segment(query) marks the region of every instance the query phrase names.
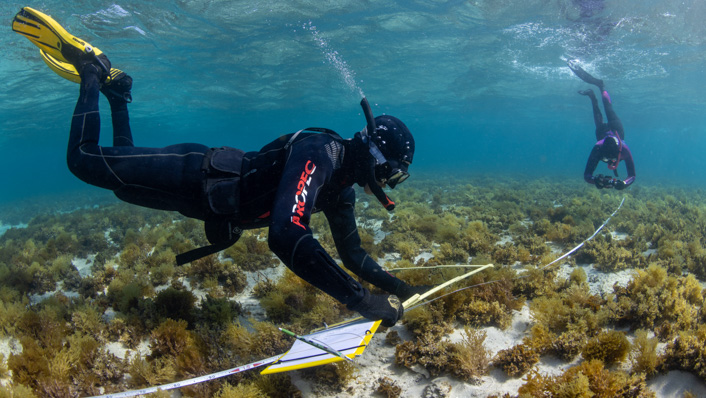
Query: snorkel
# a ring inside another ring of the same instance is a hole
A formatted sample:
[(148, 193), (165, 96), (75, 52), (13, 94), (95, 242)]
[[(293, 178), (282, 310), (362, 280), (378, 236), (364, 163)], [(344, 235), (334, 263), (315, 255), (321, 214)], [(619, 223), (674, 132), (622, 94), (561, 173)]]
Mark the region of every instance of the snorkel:
[(376, 145), (370, 140), (370, 135), (374, 133), (376, 128), (375, 124), (375, 120), (369, 103), (364, 96), (360, 103), (366, 119), (366, 126), (360, 134), (363, 142), (366, 146), (370, 153), (368, 165), (370, 169), (367, 176), (367, 183), (369, 188), (386, 210), (391, 211), (395, 209), (395, 203), (388, 197), (380, 186), (375, 178), (375, 166), (386, 162), (385, 158)]

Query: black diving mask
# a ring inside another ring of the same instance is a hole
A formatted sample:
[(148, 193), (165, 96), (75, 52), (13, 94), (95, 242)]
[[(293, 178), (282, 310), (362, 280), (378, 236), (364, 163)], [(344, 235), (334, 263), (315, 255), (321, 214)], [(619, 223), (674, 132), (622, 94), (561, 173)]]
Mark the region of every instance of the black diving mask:
[(380, 165), (376, 166), (375, 170), (376, 178), (381, 184), (386, 185), (393, 189), (399, 184), (405, 181), (410, 176), (406, 169), (408, 168), (403, 165), (399, 165), (403, 167), (396, 167), (398, 166), (396, 161), (388, 161)]

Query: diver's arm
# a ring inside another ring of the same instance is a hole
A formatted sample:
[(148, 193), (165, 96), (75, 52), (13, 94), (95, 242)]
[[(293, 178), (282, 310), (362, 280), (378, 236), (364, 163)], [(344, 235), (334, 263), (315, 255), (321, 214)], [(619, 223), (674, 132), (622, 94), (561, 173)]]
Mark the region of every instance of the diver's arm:
[(628, 174), (628, 178), (622, 181), (626, 187), (632, 184), (636, 178), (634, 161), (630, 150), (625, 144), (622, 149), (621, 160), (624, 160)]
[(272, 210), (268, 244), (271, 250), (297, 275), (342, 303), (348, 305), (353, 305), (363, 300), (366, 290), (353, 278), (338, 266), (335, 261), (312, 235), (309, 222), (318, 192), (330, 179), (333, 172), (331, 162), (324, 151), (308, 148), (308, 144), (293, 145), (281, 178)]
[(627, 146), (623, 147), (624, 154), (624, 158), (626, 166), (628, 173), (628, 177), (625, 181), (626, 185), (630, 185), (634, 180), (636, 176), (634, 163), (633, 158), (631, 152)]
[(401, 294), (403, 289), (407, 287), (406, 283), (386, 271), (375, 261), (369, 255), (362, 247), (354, 215), (355, 193), (353, 188), (349, 187), (342, 192), (336, 205), (323, 210), (330, 224), (332, 236), (338, 252), (345, 267), (368, 282), (391, 294)]
[(592, 149), (588, 159), (586, 165), (584, 173), (584, 179), (587, 183), (595, 185), (595, 179), (593, 173), (598, 165), (599, 159), (600, 145), (594, 145), (593, 149)]

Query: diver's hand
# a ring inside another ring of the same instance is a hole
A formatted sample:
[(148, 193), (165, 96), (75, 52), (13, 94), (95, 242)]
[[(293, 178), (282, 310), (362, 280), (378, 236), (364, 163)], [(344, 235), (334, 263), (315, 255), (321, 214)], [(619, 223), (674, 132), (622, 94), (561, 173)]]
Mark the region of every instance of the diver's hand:
[(382, 320), (381, 325), (387, 327), (392, 327), (402, 318), (404, 311), (404, 307), (397, 296), (384, 294), (380, 295), (373, 295), (366, 289), (364, 293), (364, 298), (360, 302), (353, 305), (348, 304), (347, 309), (358, 312), (364, 317), (370, 320)]
[(605, 176), (601, 174), (600, 174), (594, 177), (594, 183), (597, 189), (601, 189), (605, 187)]
[(620, 180), (615, 180), (614, 184), (614, 188), (617, 190), (622, 190), (626, 188), (627, 186), (624, 181)]
[(622, 184), (622, 181), (620, 180), (599, 174), (598, 176), (594, 177), (594, 185), (595, 183), (597, 189), (603, 189), (603, 188), (607, 189), (614, 188), (619, 180)]

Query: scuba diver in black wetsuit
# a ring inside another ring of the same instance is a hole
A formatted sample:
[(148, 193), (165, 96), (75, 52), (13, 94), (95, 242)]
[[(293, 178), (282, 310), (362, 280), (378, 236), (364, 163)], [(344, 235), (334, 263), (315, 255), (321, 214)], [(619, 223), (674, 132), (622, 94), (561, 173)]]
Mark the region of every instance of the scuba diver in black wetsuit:
[[(584, 175), (585, 181), (595, 185), (597, 189), (607, 188), (624, 189), (635, 181), (635, 167), (631, 152), (624, 140), (624, 131), (622, 123), (613, 109), (609, 94), (604, 88), (603, 81), (592, 76), (573, 61), (569, 61), (568, 65), (572, 72), (585, 82), (597, 86), (601, 92), (603, 105), (606, 113), (607, 123), (603, 123), (603, 118), (594, 92), (590, 89), (579, 91), (579, 94), (587, 96), (591, 99), (595, 125), (596, 143), (592, 149), (586, 164)], [(625, 161), (628, 177), (624, 180), (600, 174), (596, 176), (592, 175), (600, 161), (607, 162), (609, 170), (613, 170), (615, 177), (618, 177), (617, 167), (621, 161)]]
[[(156, 209), (177, 211), (186, 216), (204, 221), (206, 235), (211, 245), (177, 256), (178, 263), (185, 263), (226, 248), (236, 242), (244, 229), (269, 227), (269, 247), (295, 274), (368, 319), (382, 319), (383, 326), (392, 326), (402, 317), (403, 308), (398, 297), (404, 300), (428, 288), (411, 286), (383, 270), (362, 248), (354, 214), (355, 193), (352, 186), (356, 183), (375, 195), (389, 211), (395, 206), (381, 189), (386, 186), (393, 188), (407, 178), (415, 147), (413, 137), (404, 123), (392, 116), (373, 117), (366, 99), (362, 101), (368, 125), (351, 139), (344, 139), (329, 129), (311, 128), (279, 137), (258, 151), (248, 152), (228, 147), (210, 148), (200, 144), (180, 144), (159, 148), (136, 147), (133, 143), (127, 107), (133, 79), (121, 71), (111, 68), (107, 58), (102, 54), (73, 63), (80, 76), (80, 93), (72, 120), (67, 157), (69, 170), (84, 182), (112, 190), (118, 198), (130, 203)], [(322, 210), (328, 220), (337, 250), (344, 265), (360, 277), (389, 294), (372, 294), (339, 266), (314, 237), (309, 225), (311, 214)], [(100, 119), (98, 105), (100, 91), (106, 96), (111, 108), (114, 139), (112, 148), (99, 146)], [(109, 79), (107, 71), (114, 71)]]

